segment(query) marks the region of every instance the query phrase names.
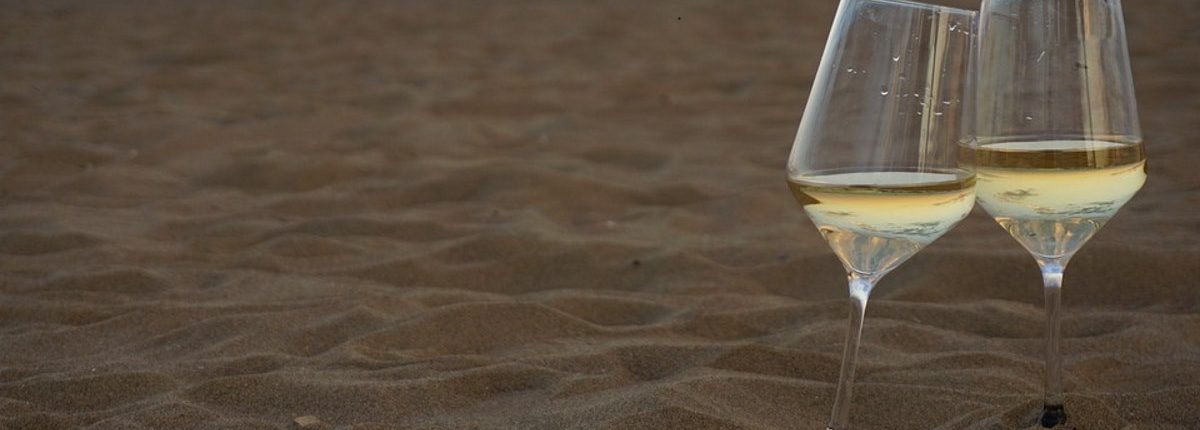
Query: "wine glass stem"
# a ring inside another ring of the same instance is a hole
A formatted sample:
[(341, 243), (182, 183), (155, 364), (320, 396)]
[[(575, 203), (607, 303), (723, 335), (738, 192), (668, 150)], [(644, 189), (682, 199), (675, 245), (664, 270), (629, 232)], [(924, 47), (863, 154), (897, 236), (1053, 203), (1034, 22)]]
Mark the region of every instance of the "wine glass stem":
[(1044, 284), (1045, 305), (1047, 314), (1047, 322), (1045, 334), (1045, 367), (1044, 406), (1041, 423), (1045, 427), (1052, 427), (1062, 422), (1066, 418), (1063, 409), (1062, 366), (1060, 347), (1060, 320), (1062, 280), (1064, 267), (1056, 263), (1045, 263), (1041, 265)]
[(857, 275), (850, 275), (850, 323), (843, 355), (837, 391), (831, 416), (827, 430), (844, 430), (849, 429), (849, 413), (852, 395), (852, 389), (858, 349), (860, 341), (866, 307), (872, 284), (869, 280)]

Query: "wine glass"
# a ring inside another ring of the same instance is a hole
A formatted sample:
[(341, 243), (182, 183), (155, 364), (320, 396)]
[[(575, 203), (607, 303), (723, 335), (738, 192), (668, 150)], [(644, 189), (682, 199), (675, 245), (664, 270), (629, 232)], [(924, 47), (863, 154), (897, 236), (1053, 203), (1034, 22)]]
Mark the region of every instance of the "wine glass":
[(1063, 272), (1072, 256), (1141, 188), (1146, 179), (1145, 160), (1137, 114), (1120, 2), (1116, 0), (984, 0), (981, 9), (977, 70), (971, 138), (964, 142), (964, 159), (975, 164), (979, 202), (1034, 257), (1042, 270), (1047, 321), (1045, 336), (1045, 392), (1041, 426), (1052, 427), (1064, 422), (1059, 320)]
[(885, 275), (960, 222), (974, 206), (974, 174), (957, 162), (964, 118), (961, 109), (968, 85), (976, 12), (896, 0), (843, 0), (839, 7), (787, 166), (789, 187), (848, 272), (851, 311), (849, 328), (829, 430), (848, 429), (852, 384), (866, 303), (873, 287)]

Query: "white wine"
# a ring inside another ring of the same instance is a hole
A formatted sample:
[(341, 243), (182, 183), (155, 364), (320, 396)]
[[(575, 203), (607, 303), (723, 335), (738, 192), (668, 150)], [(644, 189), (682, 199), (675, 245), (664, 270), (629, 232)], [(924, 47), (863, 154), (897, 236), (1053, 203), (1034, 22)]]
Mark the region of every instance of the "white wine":
[(976, 168), (978, 201), (1019, 243), (1041, 260), (1064, 263), (1114, 215), (1143, 185), (1146, 179), (1145, 159), (1142, 145), (1089, 140), (1059, 141), (1014, 142), (991, 144), (965, 149)]
[(793, 193), (848, 270), (873, 277), (882, 276), (948, 231), (969, 213), (974, 204), (974, 177), (969, 172), (960, 170), (944, 170), (933, 172), (894, 171), (823, 172), (818, 174), (789, 178), (788, 183)]

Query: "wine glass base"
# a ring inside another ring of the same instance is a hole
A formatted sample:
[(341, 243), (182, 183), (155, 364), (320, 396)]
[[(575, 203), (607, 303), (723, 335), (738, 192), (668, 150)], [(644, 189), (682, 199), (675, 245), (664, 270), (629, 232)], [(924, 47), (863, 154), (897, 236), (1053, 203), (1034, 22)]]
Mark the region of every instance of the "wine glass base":
[(1062, 405), (1044, 405), (1043, 411), (1040, 420), (1040, 425), (1044, 428), (1052, 428), (1064, 423), (1066, 420), (1066, 415)]

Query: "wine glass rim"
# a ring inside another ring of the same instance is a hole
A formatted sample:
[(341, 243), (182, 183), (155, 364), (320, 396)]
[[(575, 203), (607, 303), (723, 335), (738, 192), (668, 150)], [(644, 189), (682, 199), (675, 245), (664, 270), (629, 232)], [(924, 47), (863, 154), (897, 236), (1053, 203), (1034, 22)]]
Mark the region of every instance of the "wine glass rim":
[(934, 10), (959, 14), (974, 16), (979, 13), (973, 10), (957, 8), (948, 6), (930, 4), (916, 1), (902, 0), (854, 0), (864, 3), (876, 3), (897, 5), (921, 9)]

